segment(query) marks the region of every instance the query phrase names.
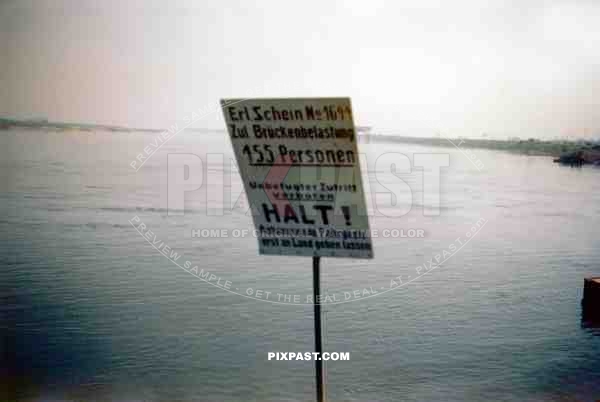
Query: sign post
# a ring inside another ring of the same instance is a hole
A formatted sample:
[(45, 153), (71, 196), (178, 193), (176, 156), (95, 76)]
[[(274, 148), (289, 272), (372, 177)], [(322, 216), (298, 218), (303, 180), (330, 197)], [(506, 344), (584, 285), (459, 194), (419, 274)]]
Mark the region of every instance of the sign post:
[[(315, 351), (320, 357), (322, 353), (321, 315), (320, 290), (320, 257), (313, 257), (313, 293), (315, 302), (314, 303), (314, 317), (315, 339)], [(315, 360), (315, 367), (316, 371), (315, 375), (316, 379), (316, 388), (317, 402), (323, 402), (324, 389), (323, 376), (323, 366), (321, 358)]]
[(317, 401), (322, 402), (324, 394), (321, 328), (321, 303), (329, 301), (320, 292), (320, 257), (361, 258), (374, 258), (360, 168), (356, 129), (354, 123), (350, 98), (268, 98), (263, 99), (223, 99), (221, 104), (227, 128), (250, 207), (257, 236), (260, 254), (275, 255), (309, 256), (313, 258), (313, 297), (305, 302), (314, 304), (315, 322), (315, 350), (319, 353), (316, 362)]

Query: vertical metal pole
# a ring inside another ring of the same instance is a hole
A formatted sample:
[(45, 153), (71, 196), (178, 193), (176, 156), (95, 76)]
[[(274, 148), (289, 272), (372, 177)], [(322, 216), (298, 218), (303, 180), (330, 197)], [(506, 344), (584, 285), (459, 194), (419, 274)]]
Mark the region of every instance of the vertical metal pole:
[(318, 354), (319, 357), (315, 360), (316, 378), (316, 384), (317, 402), (324, 402), (323, 395), (323, 367), (321, 359), (322, 355), (321, 319), (320, 290), (320, 257), (313, 257), (313, 291), (315, 330), (315, 350)]

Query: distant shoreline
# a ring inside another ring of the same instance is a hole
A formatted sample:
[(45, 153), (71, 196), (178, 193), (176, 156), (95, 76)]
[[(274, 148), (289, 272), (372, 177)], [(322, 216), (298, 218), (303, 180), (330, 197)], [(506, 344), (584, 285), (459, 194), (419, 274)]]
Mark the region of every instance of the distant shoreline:
[(504, 151), (514, 153), (531, 156), (539, 156), (558, 157), (566, 153), (575, 152), (587, 147), (593, 147), (594, 143), (587, 141), (548, 141), (531, 138), (526, 140), (519, 139), (505, 140), (463, 138), (425, 137), (417, 137), (365, 134), (364, 136), (369, 138), (364, 142), (377, 143), (399, 143), (438, 147), (446, 147), (474, 148)]
[[(54, 122), (41, 119), (19, 120), (4, 118), (0, 117), (0, 130), (5, 130), (11, 128), (31, 128), (40, 129), (67, 130), (77, 130), (85, 132), (96, 131), (105, 131), (127, 133), (137, 132), (160, 133), (168, 131), (173, 131), (173, 127), (169, 128), (140, 128), (114, 125), (71, 122)], [(210, 132), (221, 131), (225, 132), (225, 130), (205, 128), (185, 127), (181, 131), (204, 132)]]
[(135, 128), (113, 125), (80, 123), (74, 122), (53, 122), (43, 119), (17, 120), (16, 119), (0, 118), (0, 129), (6, 129), (14, 127), (57, 129), (62, 130), (78, 130), (85, 131), (100, 130), (118, 132), (132, 132), (136, 131), (147, 132), (161, 132), (166, 130), (161, 129), (139, 128)]
[[(453, 148), (454, 147), (496, 150), (531, 156), (538, 156), (559, 157), (566, 154), (600, 148), (600, 143), (583, 140), (543, 140), (532, 138), (525, 140), (517, 138), (504, 140), (488, 139), (429, 137), (418, 137), (387, 135), (379, 135), (366, 132), (361, 133), (359, 128), (359, 137), (364, 137), (366, 143), (397, 143), (421, 145), (425, 146)], [(113, 125), (80, 123), (72, 122), (53, 122), (42, 119), (19, 120), (0, 117), (0, 130), (16, 127), (44, 129), (92, 131), (98, 130), (127, 133), (140, 132), (160, 133), (168, 129), (137, 128)], [(185, 131), (211, 132), (223, 130), (213, 129), (188, 127)]]

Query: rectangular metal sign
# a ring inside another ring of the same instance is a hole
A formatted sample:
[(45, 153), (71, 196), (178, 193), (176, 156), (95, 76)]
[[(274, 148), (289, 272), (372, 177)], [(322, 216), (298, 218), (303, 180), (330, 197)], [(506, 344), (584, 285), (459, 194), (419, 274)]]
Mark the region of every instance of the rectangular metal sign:
[(261, 254), (361, 258), (374, 258), (362, 182), (357, 145), (357, 135), (353, 120), (350, 98), (282, 98), (278, 99), (222, 99), (221, 104), (226, 124), (252, 213)]

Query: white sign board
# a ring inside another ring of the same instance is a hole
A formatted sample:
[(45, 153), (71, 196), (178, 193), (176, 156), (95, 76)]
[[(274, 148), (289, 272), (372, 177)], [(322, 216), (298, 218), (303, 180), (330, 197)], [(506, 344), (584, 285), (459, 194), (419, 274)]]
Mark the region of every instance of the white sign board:
[(360, 258), (374, 258), (359, 163), (356, 132), (349, 98), (283, 98), (279, 99), (227, 99), (220, 101), (248, 200), (252, 209), (254, 224), (257, 231), (260, 254)]

